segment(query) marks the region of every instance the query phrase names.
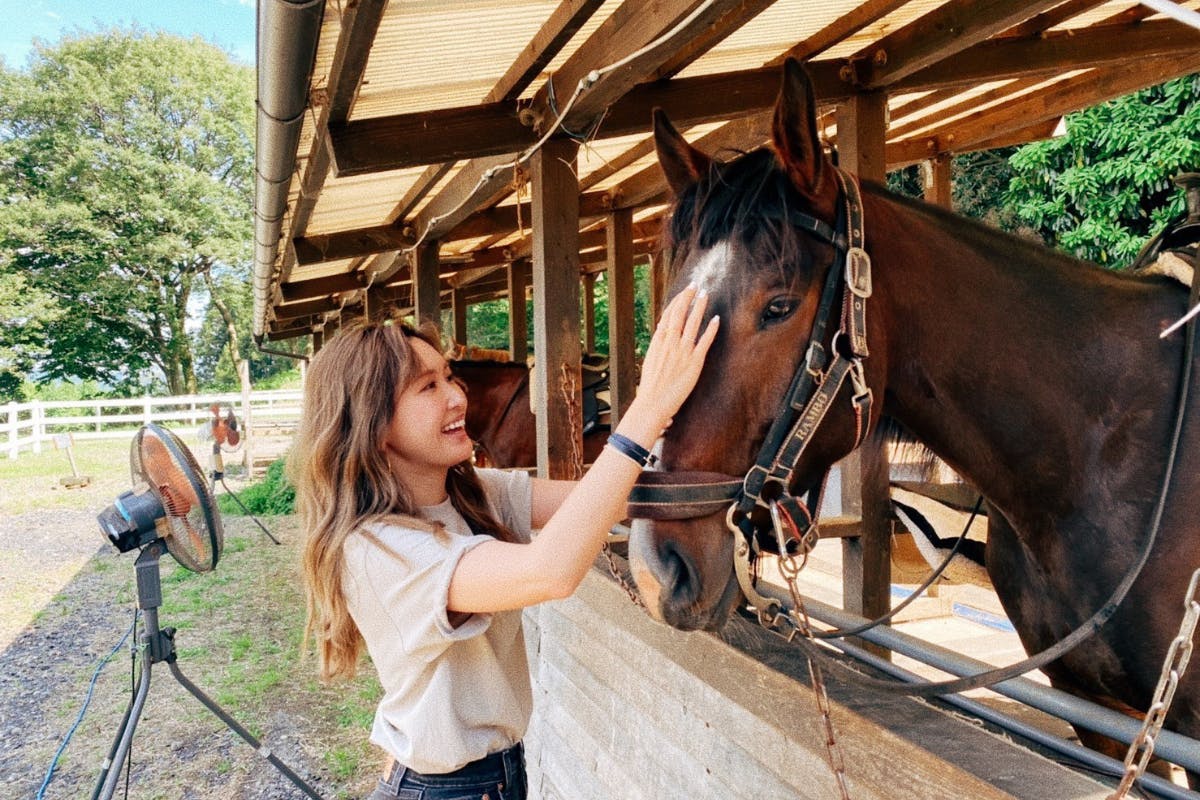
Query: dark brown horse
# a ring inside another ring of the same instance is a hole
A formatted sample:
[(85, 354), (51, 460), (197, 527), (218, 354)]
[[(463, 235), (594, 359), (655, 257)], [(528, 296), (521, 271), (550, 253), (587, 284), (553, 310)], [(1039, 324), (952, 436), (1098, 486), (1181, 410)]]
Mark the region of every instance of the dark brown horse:
[[(478, 361), (451, 361), (452, 372), (465, 384), (468, 399), (466, 423), (467, 432), (477, 444), (476, 458), (479, 465), (509, 468), (526, 468), (536, 466), (536, 420), (530, 405), (530, 369), (523, 364), (482, 360)], [(583, 462), (592, 463), (602, 448), (608, 431), (597, 428), (584, 435)]]
[[(865, 321), (869, 355), (861, 361), (874, 400), (869, 425), (874, 430), (882, 414), (894, 419), (984, 493), (992, 508), (986, 567), (1027, 651), (1042, 651), (1085, 621), (1109, 598), (1146, 541), (1165, 472), (1184, 348), (1180, 334), (1160, 341), (1159, 332), (1186, 311), (1187, 291), (1169, 280), (1115, 274), (865, 183), (860, 203), (874, 284)], [(688, 145), (660, 114), (655, 131), (660, 161), (677, 198), (668, 240), (670, 294), (695, 281), (708, 289), (722, 325), (697, 387), (663, 438), (659, 470), (743, 476), (751, 466), (803, 359), (826, 278), (840, 250), (829, 242), (846, 204), (840, 182), (818, 139), (812, 88), (800, 65), (789, 62), (774, 117), (774, 146), (718, 164)], [(1188, 410), (1160, 533), (1146, 565), (1117, 611), (1098, 633), (1045, 669), (1055, 686), (1118, 708), (1146, 709), (1171, 640), (1178, 632), (1188, 579), (1200, 563), (1200, 415)], [(716, 629), (724, 623), (740, 594), (732, 561), (734, 541), (723, 509), (705, 517), (635, 522), (630, 548), (635, 577), (653, 613), (680, 629)], [(849, 381), (836, 394), (791, 477), (790, 494), (800, 496), (859, 441), (852, 395), (866, 395)], [(1200, 669), (1192, 669), (1177, 692), (1166, 727), (1200, 738)], [(825, 351), (846, 354), (852, 342), (825, 337)], [(841, 316), (840, 295), (830, 332)]]

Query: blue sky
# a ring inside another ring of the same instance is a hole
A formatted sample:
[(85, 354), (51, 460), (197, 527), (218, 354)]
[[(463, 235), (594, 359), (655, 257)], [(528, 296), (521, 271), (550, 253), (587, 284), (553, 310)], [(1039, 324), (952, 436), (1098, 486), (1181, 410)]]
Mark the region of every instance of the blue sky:
[(186, 36), (197, 35), (220, 46), (240, 61), (249, 65), (254, 64), (255, 24), (255, 0), (95, 0), (0, 0), (0, 8), (6, 8), (0, 28), (0, 55), (8, 67), (24, 68), (35, 37), (51, 43), (58, 41), (64, 33), (72, 33), (79, 29), (89, 31), (113, 25), (128, 26), (135, 24), (147, 30), (160, 30)]

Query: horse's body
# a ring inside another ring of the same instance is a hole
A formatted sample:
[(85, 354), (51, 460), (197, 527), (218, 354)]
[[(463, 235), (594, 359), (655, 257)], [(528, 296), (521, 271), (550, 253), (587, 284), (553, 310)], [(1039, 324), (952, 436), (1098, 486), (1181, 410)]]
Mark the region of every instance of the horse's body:
[[(1027, 651), (1042, 651), (1086, 620), (1109, 598), (1146, 541), (1167, 461), (1183, 354), (1182, 336), (1159, 340), (1159, 332), (1186, 311), (1187, 290), (1169, 279), (1124, 277), (864, 184), (862, 202), (867, 251), (873, 260), (874, 291), (868, 302), (866, 379), (874, 394), (875, 413), (893, 417), (981, 491), (991, 505), (986, 567)], [(808, 342), (821, 285), (834, 257), (833, 248), (779, 220), (779, 208), (754, 218), (756, 204), (801, 208), (833, 226), (839, 202), (837, 183), (816, 137), (811, 89), (798, 66), (790, 65), (776, 113), (775, 154), (754, 154), (714, 167), (661, 120), (657, 131), (660, 159), (680, 198), (673, 223), (672, 295), (692, 280), (706, 285), (723, 324), (697, 388), (664, 437), (659, 469), (743, 475), (752, 463)], [(1147, 708), (1170, 642), (1179, 629), (1187, 583), (1200, 555), (1200, 396), (1187, 413), (1161, 530), (1145, 568), (1110, 622), (1076, 649), (1045, 668), (1054, 685), (1115, 707)], [(654, 612), (680, 628), (716, 628), (723, 623), (738, 595), (732, 564), (733, 540), (722, 513), (692, 520), (637, 522), (631, 544), (635, 575)], [(797, 466), (793, 495), (817, 481), (855, 442), (846, 385)], [(1166, 727), (1200, 738), (1200, 670), (1192, 670), (1178, 690)]]
[[(468, 398), (466, 424), (468, 435), (478, 444), (477, 461), (482, 465), (509, 468), (526, 468), (536, 466), (536, 421), (530, 406), (530, 370), (525, 364), (484, 361), (451, 361), (453, 373), (465, 383)], [(584, 460), (587, 464), (594, 460), (603, 446), (605, 437), (598, 430), (584, 436)]]

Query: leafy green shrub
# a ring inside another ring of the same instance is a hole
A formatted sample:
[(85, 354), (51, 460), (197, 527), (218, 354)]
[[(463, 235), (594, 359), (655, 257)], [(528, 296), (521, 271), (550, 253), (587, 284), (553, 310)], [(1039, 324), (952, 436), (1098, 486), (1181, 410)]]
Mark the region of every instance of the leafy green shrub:
[[(285, 476), (285, 462), (282, 458), (273, 462), (268, 468), (265, 476), (262, 480), (243, 489), (237, 496), (252, 515), (283, 515), (295, 513), (295, 490)], [(226, 495), (219, 495), (217, 499), (218, 506), (222, 514), (240, 514), (244, 513), (233, 497)]]

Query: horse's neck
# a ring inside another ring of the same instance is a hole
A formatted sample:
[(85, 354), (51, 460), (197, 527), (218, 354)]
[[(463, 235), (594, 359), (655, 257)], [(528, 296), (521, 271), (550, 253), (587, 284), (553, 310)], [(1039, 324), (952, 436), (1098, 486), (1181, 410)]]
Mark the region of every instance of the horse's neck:
[(1159, 343), (1157, 333), (1182, 307), (1181, 296), (1162, 286), (1125, 280), (1037, 251), (1022, 243), (969, 229), (952, 229), (944, 220), (916, 216), (912, 209), (885, 203), (867, 212), (877, 217), (874, 240), (890, 242), (874, 256), (876, 324), (886, 328), (887, 395), (884, 408), (1003, 509), (1036, 496), (1064, 508), (1080, 503), (1084, 476), (1139, 447), (1160, 446), (1164, 427), (1162, 409), (1172, 406), (1179, 355), (1177, 343)]

